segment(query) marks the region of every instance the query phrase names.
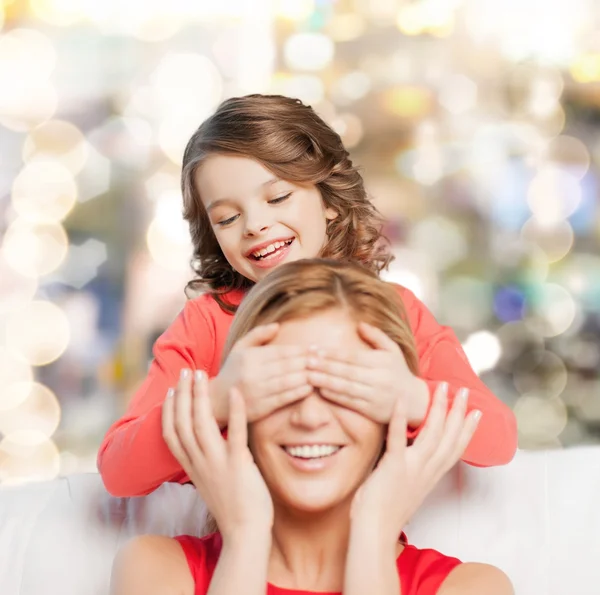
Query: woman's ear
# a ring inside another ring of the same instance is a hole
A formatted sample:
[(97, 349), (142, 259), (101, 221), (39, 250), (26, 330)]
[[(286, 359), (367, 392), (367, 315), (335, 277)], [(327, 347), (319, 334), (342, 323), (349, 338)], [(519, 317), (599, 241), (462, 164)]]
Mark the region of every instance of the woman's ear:
[(330, 207), (327, 207), (325, 211), (325, 216), (328, 221), (330, 221), (336, 219), (339, 215), (335, 210)]

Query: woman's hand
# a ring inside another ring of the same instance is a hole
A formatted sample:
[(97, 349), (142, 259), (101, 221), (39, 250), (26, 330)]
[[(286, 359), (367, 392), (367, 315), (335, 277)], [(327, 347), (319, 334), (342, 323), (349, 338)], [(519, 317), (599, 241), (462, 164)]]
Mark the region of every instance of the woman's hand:
[(462, 388), (447, 416), (447, 384), (441, 384), (436, 391), (428, 419), (412, 446), (406, 445), (406, 420), (402, 400), (397, 401), (388, 430), (386, 451), (371, 475), (356, 493), (351, 510), (352, 532), (364, 536), (373, 533), (392, 547), (397, 541), (404, 527), (429, 493), (443, 476), (459, 459), (471, 439), (481, 415), (479, 411), (472, 411), (466, 417), (468, 391)]
[(227, 441), (223, 438), (213, 414), (209, 398), (206, 375), (199, 371), (193, 384), (190, 370), (184, 370), (176, 390), (171, 391), (163, 406), (163, 436), (172, 453), (179, 462), (200, 494), (216, 521), (225, 542), (240, 536), (263, 536), (270, 533), (273, 521), (273, 506), (270, 494), (248, 448), (247, 441), (247, 423), (243, 398), (237, 389), (233, 388), (230, 395), (228, 434)]
[(429, 406), (429, 391), (427, 385), (410, 371), (400, 347), (380, 329), (361, 321), (357, 329), (360, 336), (374, 350), (346, 351), (342, 349), (336, 353), (317, 352), (308, 358), (309, 373), (308, 380), (313, 386), (319, 389), (323, 397), (331, 401), (352, 409), (380, 423), (389, 423), (397, 401), (402, 400), (407, 419), (410, 425), (417, 426), (424, 419)]
[(216, 418), (223, 427), (228, 417), (228, 395), (234, 385), (243, 395), (248, 421), (252, 422), (261, 419), (276, 410), (309, 395), (313, 389), (308, 382), (306, 368), (308, 353), (304, 347), (288, 345), (273, 346), (268, 344), (275, 338), (279, 328), (277, 323), (256, 327), (235, 344), (218, 376), (211, 380), (210, 387), (211, 399)]

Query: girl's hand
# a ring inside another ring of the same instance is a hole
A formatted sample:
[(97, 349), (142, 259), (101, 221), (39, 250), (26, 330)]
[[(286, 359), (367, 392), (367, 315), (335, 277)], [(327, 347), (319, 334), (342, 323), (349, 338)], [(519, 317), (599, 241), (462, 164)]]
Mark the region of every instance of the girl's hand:
[(192, 389), (192, 379), (190, 370), (184, 370), (176, 391), (171, 391), (163, 406), (162, 422), (164, 440), (200, 494), (210, 511), (214, 516), (224, 540), (240, 535), (270, 535), (273, 519), (273, 506), (270, 494), (247, 446), (247, 424), (243, 398), (235, 388), (231, 390), (229, 411), (228, 440), (223, 439), (213, 414), (209, 398), (206, 375), (198, 372)]
[(324, 398), (352, 409), (380, 423), (389, 423), (397, 401), (402, 400), (407, 419), (411, 425), (419, 425), (424, 418), (429, 406), (429, 391), (427, 385), (410, 371), (403, 354), (398, 345), (381, 330), (362, 321), (358, 326), (358, 333), (364, 341), (373, 347), (372, 351), (340, 351), (335, 353), (317, 352), (308, 358), (309, 373), (308, 380), (314, 387), (318, 388)]
[(353, 530), (363, 535), (374, 531), (391, 546), (396, 543), (404, 527), (437, 483), (459, 459), (471, 439), (481, 415), (480, 411), (472, 411), (465, 418), (468, 392), (462, 388), (447, 416), (447, 384), (441, 384), (436, 391), (428, 419), (412, 446), (406, 445), (406, 419), (401, 399), (397, 401), (388, 430), (386, 451), (373, 472), (357, 492), (353, 501), (351, 512)]
[(232, 386), (238, 388), (244, 398), (248, 421), (256, 421), (278, 409), (309, 395), (313, 388), (308, 384), (306, 367), (308, 354), (306, 348), (289, 345), (274, 346), (269, 344), (275, 337), (280, 327), (277, 323), (256, 327), (235, 344), (219, 374), (210, 382), (210, 390), (215, 415), (221, 426), (225, 425), (228, 415), (228, 396)]

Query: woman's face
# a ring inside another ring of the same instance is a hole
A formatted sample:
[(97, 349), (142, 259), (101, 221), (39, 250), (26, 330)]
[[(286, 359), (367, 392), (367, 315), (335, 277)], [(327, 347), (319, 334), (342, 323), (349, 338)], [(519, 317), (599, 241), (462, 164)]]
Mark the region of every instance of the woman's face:
[[(322, 512), (349, 501), (371, 472), (381, 452), (385, 434), (385, 427), (351, 410), (326, 401), (315, 390), (310, 396), (277, 411), (265, 418), (250, 425), (249, 432), (250, 449), (276, 504), (300, 512)], [(294, 344), (308, 347), (315, 344), (325, 349), (334, 351), (342, 346), (346, 349), (371, 349), (357, 334), (357, 324), (344, 310), (319, 313), (309, 318), (282, 323), (274, 344)]]
[(327, 219), (334, 219), (337, 213), (325, 207), (319, 190), (313, 185), (301, 186), (278, 178), (258, 162), (244, 157), (225, 155), (210, 155), (198, 169), (195, 178), (196, 187), (209, 218), (216, 238), (226, 259), (236, 271), (252, 281), (258, 281), (280, 264), (306, 258), (313, 258), (319, 255), (326, 242)]

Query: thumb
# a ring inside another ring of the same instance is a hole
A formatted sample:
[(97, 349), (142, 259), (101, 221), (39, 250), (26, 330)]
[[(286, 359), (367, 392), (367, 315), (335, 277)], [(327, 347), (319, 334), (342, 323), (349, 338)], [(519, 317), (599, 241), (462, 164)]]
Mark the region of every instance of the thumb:
[(279, 329), (279, 323), (269, 323), (271, 324), (257, 326), (238, 341), (235, 345), (234, 349), (254, 347), (267, 344), (274, 339)]
[(394, 352), (401, 351), (396, 342), (394, 341), (380, 329), (365, 322), (360, 322), (358, 326), (358, 332), (361, 338), (370, 345), (373, 349)]

